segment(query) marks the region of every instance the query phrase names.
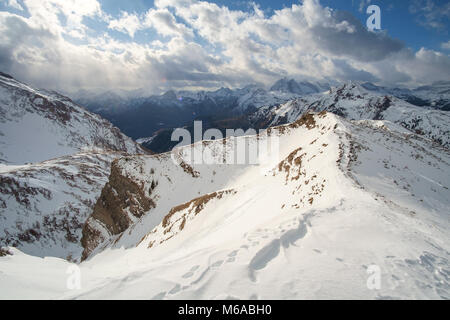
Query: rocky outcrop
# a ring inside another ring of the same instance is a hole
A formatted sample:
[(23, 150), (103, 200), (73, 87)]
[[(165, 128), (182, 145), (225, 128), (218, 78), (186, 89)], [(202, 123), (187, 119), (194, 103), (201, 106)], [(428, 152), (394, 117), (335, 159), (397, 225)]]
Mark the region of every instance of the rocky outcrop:
[(6, 246), (15, 247), (25, 253), (43, 257), (56, 257), (65, 259), (69, 256), (77, 260), (83, 251), (81, 246), (82, 228), (91, 213), (104, 185), (109, 179), (111, 162), (115, 159), (124, 156), (124, 153), (102, 151), (82, 153), (50, 160), (40, 163), (12, 167), (0, 173), (0, 246)]
[(117, 235), (125, 231), (136, 218), (140, 218), (144, 213), (155, 207), (155, 203), (150, 197), (152, 192), (156, 185), (153, 182), (147, 191), (143, 184), (139, 185), (130, 178), (123, 174), (117, 160), (111, 164), (111, 172), (108, 183), (104, 187), (91, 215), (83, 227), (82, 245), (84, 249), (82, 259), (85, 260), (93, 250), (110, 236)]

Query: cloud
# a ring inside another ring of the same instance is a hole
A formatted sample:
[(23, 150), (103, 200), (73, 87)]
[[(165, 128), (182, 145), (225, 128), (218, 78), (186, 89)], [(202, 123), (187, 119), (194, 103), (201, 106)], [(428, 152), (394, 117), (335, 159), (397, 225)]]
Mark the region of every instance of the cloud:
[(450, 40), (441, 44), (441, 48), (445, 50), (450, 50)]
[(130, 14), (127, 12), (122, 11), (121, 16), (119, 19), (113, 19), (109, 21), (108, 29), (112, 29), (129, 34), (129, 36), (133, 38), (137, 30), (143, 29), (139, 18), (136, 14)]
[(137, 31), (152, 28), (159, 34), (163, 36), (172, 36), (193, 37), (193, 31), (181, 23), (177, 23), (175, 16), (166, 8), (161, 9), (150, 9), (145, 14), (139, 15), (135, 13), (131, 14), (127, 12), (122, 12), (120, 17), (117, 19), (111, 19), (107, 28), (116, 30), (128, 34), (132, 39)]
[(371, 1), (372, 0), (361, 0), (359, 6), (359, 12), (364, 12), (366, 8), (370, 5)]
[[(419, 84), (448, 78), (450, 62), (448, 55), (423, 48), (416, 52), (405, 47), (403, 43), (382, 33), (369, 32), (358, 19), (348, 13), (324, 7), (316, 0), (307, 0), (268, 14), (253, 4), (248, 11), (235, 10), (206, 1), (174, 0), (156, 0), (153, 8), (141, 13), (123, 11), (115, 16), (105, 13), (98, 1), (81, 2), (73, 0), (23, 0), (29, 15), (25, 16), (7, 12), (0, 12), (0, 69), (37, 86), (66, 91), (73, 91), (81, 88), (102, 89), (134, 89), (144, 87), (153, 93), (169, 88), (239, 86), (254, 82), (268, 85), (285, 76), (313, 79), (356, 80), (398, 84)], [(148, 29), (155, 30), (155, 35), (147, 42), (138, 42), (135, 38), (137, 31)], [(86, 22), (90, 19), (104, 27), (93, 31)], [(130, 39), (124, 40), (110, 30), (115, 30), (129, 35)]]
[(439, 80), (447, 80), (450, 73), (450, 60), (449, 56), (442, 53), (422, 48), (417, 52), (415, 53), (413, 57), (402, 62), (399, 62), (399, 69), (408, 73), (412, 77), (416, 79), (420, 77), (424, 83), (428, 83)]
[(66, 0), (22, 0), (28, 10), (30, 17), (26, 20), (30, 27), (35, 28), (43, 28), (47, 29), (54, 34), (61, 35), (67, 35), (74, 36), (78, 38), (84, 38), (87, 28), (84, 24), (83, 21), (85, 17), (93, 17), (104, 18), (100, 5), (96, 0), (88, 1)]
[(441, 5), (436, 4), (435, 0), (413, 0), (409, 8), (410, 12), (417, 15), (417, 22), (422, 25), (431, 28), (443, 30), (445, 29), (445, 25), (444, 21), (448, 20), (450, 17), (450, 2), (447, 2)]
[(150, 10), (146, 13), (144, 24), (149, 27), (153, 27), (158, 33), (164, 36), (174, 36), (189, 37), (193, 37), (193, 31), (181, 23), (177, 23), (176, 19), (169, 10), (165, 8), (166, 9)]
[(7, 5), (17, 10), (22, 11), (24, 10), (22, 6), (16, 1), (18, 0), (8, 0)]

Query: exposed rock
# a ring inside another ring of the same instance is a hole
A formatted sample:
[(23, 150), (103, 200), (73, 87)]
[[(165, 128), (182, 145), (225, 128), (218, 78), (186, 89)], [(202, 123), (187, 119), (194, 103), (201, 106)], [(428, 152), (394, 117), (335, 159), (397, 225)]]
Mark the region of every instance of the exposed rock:
[(0, 257), (4, 257), (8, 255), (13, 255), (11, 254), (13, 253), (8, 250), (4, 248), (0, 248)]
[(83, 228), (82, 245), (84, 249), (82, 259), (85, 260), (94, 249), (104, 240), (99, 230), (93, 225), (97, 223), (104, 227), (109, 235), (118, 235), (127, 229), (134, 218), (139, 218), (146, 212), (156, 206), (151, 198), (147, 197), (143, 186), (140, 186), (128, 177), (123, 175), (121, 170), (118, 165), (117, 160), (114, 160), (111, 166), (111, 173), (108, 182), (103, 189), (100, 197), (94, 207), (93, 212)]

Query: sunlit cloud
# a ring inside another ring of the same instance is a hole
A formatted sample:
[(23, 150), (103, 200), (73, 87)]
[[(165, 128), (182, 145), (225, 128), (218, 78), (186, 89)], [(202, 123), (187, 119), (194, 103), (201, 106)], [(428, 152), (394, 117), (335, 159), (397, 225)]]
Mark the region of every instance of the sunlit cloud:
[[(450, 57), (442, 52), (424, 48), (415, 52), (399, 40), (391, 38), (384, 32), (374, 33), (367, 30), (364, 23), (348, 12), (335, 10), (325, 7), (317, 0), (305, 0), (301, 3), (270, 12), (263, 11), (255, 3), (246, 10), (233, 10), (226, 6), (205, 1), (175, 0), (156, 0), (153, 7), (142, 12), (122, 11), (114, 15), (104, 10), (99, 1), (53, 0), (23, 0), (23, 6), (28, 15), (5, 11), (0, 11), (0, 69), (38, 86), (67, 91), (83, 88), (97, 89), (128, 89), (145, 88), (153, 93), (172, 88), (216, 88), (222, 86), (236, 87), (252, 83), (269, 84), (284, 76), (308, 79), (358, 80), (409, 85), (446, 79), (450, 73)], [(447, 49), (448, 44), (444, 43), (441, 49)]]

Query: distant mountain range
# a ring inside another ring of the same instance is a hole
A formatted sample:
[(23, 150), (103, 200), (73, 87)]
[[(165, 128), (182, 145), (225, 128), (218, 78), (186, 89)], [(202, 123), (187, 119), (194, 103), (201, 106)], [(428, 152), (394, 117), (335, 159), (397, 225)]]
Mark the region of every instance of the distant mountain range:
[[(279, 80), (268, 89), (263, 88), (257, 85), (250, 85), (240, 89), (221, 88), (215, 91), (169, 91), (161, 95), (145, 96), (144, 90), (97, 93), (93, 92), (81, 91), (73, 96), (75, 101), (109, 120), (117, 126), (126, 134), (141, 141), (145, 141), (144, 146), (158, 152), (167, 151), (177, 143), (170, 142), (170, 135), (173, 128), (184, 127), (190, 129), (194, 120), (203, 120), (205, 130), (212, 127), (223, 129), (239, 126), (246, 128), (251, 127), (265, 127), (263, 120), (255, 123), (255, 119), (268, 110), (290, 102), (296, 99), (304, 99), (311, 102), (316, 99), (316, 95), (326, 95), (332, 85), (324, 82), (317, 82), (297, 81), (293, 79), (284, 78)], [(356, 83), (361, 89), (374, 95), (394, 97), (415, 106), (444, 110), (450, 110), (450, 82), (443, 81), (413, 89), (383, 87), (367, 82)], [(335, 88), (340, 85), (333, 82)]]
[[(420, 135), (425, 136), (446, 147), (450, 147), (450, 132), (448, 126), (450, 119), (449, 112), (442, 110), (433, 103), (429, 103), (429, 106), (417, 106), (402, 99), (399, 91), (382, 88), (367, 83), (361, 84), (354, 82), (350, 82), (331, 88), (328, 92), (321, 94), (306, 95), (275, 107), (267, 106), (248, 116), (250, 122), (256, 127), (267, 127), (285, 124), (293, 122), (306, 112), (310, 111), (319, 112), (325, 111), (333, 113), (351, 120), (386, 120), (401, 126)], [(422, 97), (434, 97), (429, 91), (421, 90)], [(438, 96), (439, 100), (444, 96)], [(395, 92), (396, 96), (390, 94)], [(437, 89), (433, 85), (432, 89)]]
[[(324, 91), (319, 87), (311, 84), (315, 92), (308, 94), (303, 94), (284, 103), (278, 104), (269, 104), (232, 115), (221, 112), (207, 116), (200, 116), (195, 119), (203, 121), (203, 129), (216, 128), (222, 130), (224, 137), (226, 128), (241, 128), (245, 130), (249, 128), (262, 129), (272, 126), (291, 123), (307, 111), (329, 111), (352, 120), (370, 119), (375, 120), (388, 120), (428, 137), (443, 145), (448, 146), (450, 142), (450, 134), (446, 123), (450, 120), (446, 111), (450, 100), (449, 88), (450, 83), (439, 83), (414, 90), (379, 87), (369, 83), (347, 82)], [(152, 136), (141, 140), (143, 146), (156, 152), (168, 151), (178, 143), (170, 140), (173, 128), (163, 128), (155, 132)], [(280, 80), (276, 85), (277, 89), (283, 87), (290, 90), (297, 90), (293, 81)], [(181, 125), (193, 133), (192, 122)]]
[(135, 139), (150, 137), (156, 132), (162, 129), (181, 127), (187, 125), (194, 120), (213, 117), (222, 119), (231, 118), (252, 112), (263, 106), (274, 106), (304, 95), (324, 91), (330, 88), (328, 84), (311, 83), (285, 79), (281, 79), (268, 90), (256, 85), (250, 85), (240, 89), (233, 89), (224, 88), (214, 91), (169, 91), (161, 95), (146, 96), (142, 91), (127, 92), (121, 91), (100, 93), (81, 91), (72, 95), (73, 100), (109, 120), (117, 126), (126, 134)]
[(361, 86), (368, 90), (384, 94), (388, 94), (404, 100), (416, 106), (428, 106), (447, 111), (450, 111), (450, 81), (440, 81), (427, 86), (422, 86), (414, 89), (396, 88), (390, 88), (377, 86), (371, 83), (362, 83)]

